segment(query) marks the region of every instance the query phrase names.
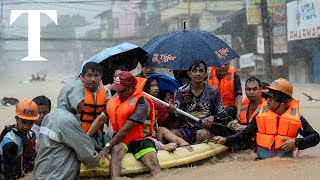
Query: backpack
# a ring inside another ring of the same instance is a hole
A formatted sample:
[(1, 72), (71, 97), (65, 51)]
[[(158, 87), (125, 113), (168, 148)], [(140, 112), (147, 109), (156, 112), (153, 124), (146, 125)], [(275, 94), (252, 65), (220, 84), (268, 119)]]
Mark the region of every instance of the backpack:
[[(33, 131), (32, 136), (30, 140), (25, 136), (17, 129), (15, 125), (8, 125), (10, 126), (6, 126), (0, 135), (0, 142), (2, 142), (5, 136), (8, 132), (12, 131), (18, 136), (22, 139), (23, 147), (23, 152), (21, 160), (23, 162), (22, 167), (25, 172), (29, 172), (33, 170), (33, 166), (36, 155), (35, 146), (35, 135)], [(5, 172), (4, 171), (5, 167), (4, 166), (3, 158), (4, 157), (0, 156), (0, 180), (5, 179), (6, 179), (4, 174)], [(16, 172), (18, 173), (15, 177), (21, 178), (17, 175), (21, 173)]]

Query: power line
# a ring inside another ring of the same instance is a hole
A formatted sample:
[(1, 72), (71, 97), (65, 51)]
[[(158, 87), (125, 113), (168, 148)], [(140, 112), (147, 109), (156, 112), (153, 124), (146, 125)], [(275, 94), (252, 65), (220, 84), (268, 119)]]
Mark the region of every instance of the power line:
[[(87, 3), (102, 2), (108, 2), (104, 0), (95, 0), (89, 1), (91, 0), (77, 1), (61, 1), (63, 2), (59, 1), (61, 2), (57, 1), (41, 1), (43, 2), (37, 1), (31, 1), (30, 3), (30, 0), (28, 1), (24, 1), (14, 2), (10, 1), (10, 3), (8, 2), (3, 4), (6, 5), (22, 4), (38, 3), (42, 3), (40, 4), (45, 3), (66, 3), (70, 4), (77, 3)], [(109, 2), (111, 2), (110, 0)]]

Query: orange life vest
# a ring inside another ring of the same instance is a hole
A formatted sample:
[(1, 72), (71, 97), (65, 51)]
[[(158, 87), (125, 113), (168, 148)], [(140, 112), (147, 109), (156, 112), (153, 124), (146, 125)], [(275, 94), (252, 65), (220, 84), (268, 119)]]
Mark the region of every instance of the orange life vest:
[(208, 84), (210, 84), (215, 87), (220, 91), (221, 97), (225, 107), (231, 106), (235, 106), (234, 87), (234, 76), (236, 72), (236, 69), (230, 66), (226, 75), (219, 81), (216, 72), (217, 68), (216, 67), (212, 67), (211, 72), (208, 79)]
[(117, 133), (125, 124), (131, 114), (135, 111), (137, 102), (141, 96), (148, 100), (150, 110), (148, 111), (150, 120), (146, 120), (145, 124), (137, 124), (126, 136), (122, 141), (123, 142), (128, 145), (131, 141), (137, 141), (141, 140), (146, 137), (151, 137), (154, 130), (153, 128), (155, 121), (155, 113), (154, 104), (151, 98), (150, 98), (142, 92), (142, 90), (146, 82), (145, 78), (136, 77), (137, 81), (136, 91), (126, 100), (123, 102), (120, 101), (120, 97), (117, 95), (110, 99), (107, 105), (107, 112), (110, 119), (113, 130)]
[[(248, 107), (250, 103), (250, 100), (247, 98), (245, 98), (242, 102), (240, 110), (240, 122), (238, 123), (245, 125), (251, 122), (254, 117), (258, 114), (261, 108), (261, 104), (263, 103), (260, 103), (254, 112), (249, 118), (250, 119), (247, 119), (247, 115)], [(263, 101), (266, 99), (261, 100)]]
[(96, 117), (102, 113), (106, 105), (106, 93), (104, 87), (105, 86), (101, 86), (94, 98), (93, 96), (90, 90), (89, 90), (85, 87), (84, 86), (85, 93), (84, 106), (81, 113), (80, 118), (82, 125), (82, 129), (86, 132), (88, 131), (90, 127), (92, 122), (94, 121)]
[(284, 142), (283, 138), (289, 138), (293, 139), (297, 137), (298, 130), (302, 128), (302, 124), (300, 119), (299, 104), (299, 100), (294, 100), (290, 102), (290, 105), (286, 112), (280, 116), (274, 112), (268, 109), (267, 105), (267, 101), (262, 102), (262, 107), (259, 113), (256, 118), (257, 128), (258, 126), (258, 131), (256, 135), (256, 141), (259, 146), (272, 150), (279, 150)]

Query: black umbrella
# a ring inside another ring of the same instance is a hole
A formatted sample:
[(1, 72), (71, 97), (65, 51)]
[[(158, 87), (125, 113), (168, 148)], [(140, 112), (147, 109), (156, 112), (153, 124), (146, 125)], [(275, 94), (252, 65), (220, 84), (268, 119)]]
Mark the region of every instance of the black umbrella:
[(74, 79), (77, 79), (81, 73), (83, 66), (88, 62), (96, 62), (100, 64), (103, 68), (103, 74), (102, 78), (103, 84), (108, 84), (112, 82), (113, 82), (113, 75), (115, 71), (115, 70), (118, 66), (122, 65), (129, 71), (135, 69), (138, 63), (143, 64), (145, 60), (147, 53), (147, 52), (143, 50), (143, 49), (136, 45), (128, 43), (124, 43), (110, 48), (107, 48), (90, 58), (84, 61), (80, 70), (74, 75)]
[(178, 31), (174, 31), (165, 33), (154, 38), (147, 42), (143, 47), (144, 50), (148, 52), (148, 57), (144, 66), (149, 67), (166, 68), (179, 70), (183, 70), (188, 69), (191, 64), (193, 64), (194, 60), (202, 60), (209, 66), (219, 66), (224, 63), (231, 60), (239, 57), (226, 43), (211, 33), (206, 31), (194, 30), (182, 30)]

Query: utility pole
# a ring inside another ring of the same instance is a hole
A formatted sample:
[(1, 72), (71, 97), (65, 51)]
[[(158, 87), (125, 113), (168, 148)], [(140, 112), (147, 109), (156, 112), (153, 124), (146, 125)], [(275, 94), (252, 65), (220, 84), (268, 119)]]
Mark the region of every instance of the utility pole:
[(261, 17), (262, 29), (264, 41), (264, 49), (265, 47), (264, 54), (264, 80), (270, 83), (273, 79), (272, 64), (272, 54), (271, 41), (272, 43), (271, 37), (272, 39), (271, 34), (270, 17), (268, 11), (267, 0), (261, 0)]

